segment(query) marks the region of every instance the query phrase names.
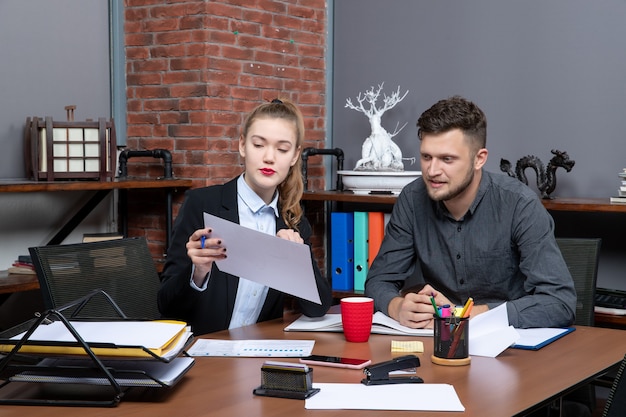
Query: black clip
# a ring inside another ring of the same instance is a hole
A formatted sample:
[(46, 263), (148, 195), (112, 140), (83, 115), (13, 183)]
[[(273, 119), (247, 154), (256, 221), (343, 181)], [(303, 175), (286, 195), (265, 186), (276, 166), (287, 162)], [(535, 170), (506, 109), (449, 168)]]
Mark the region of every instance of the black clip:
[(418, 357), (414, 355), (408, 355), (399, 357), (364, 368), (364, 373), (367, 377), (360, 381), (365, 385), (381, 385), (388, 384), (411, 383), (422, 383), (423, 381), (419, 376), (412, 376), (392, 377), (388, 376), (390, 372), (412, 368), (416, 368), (420, 366), (420, 362)]

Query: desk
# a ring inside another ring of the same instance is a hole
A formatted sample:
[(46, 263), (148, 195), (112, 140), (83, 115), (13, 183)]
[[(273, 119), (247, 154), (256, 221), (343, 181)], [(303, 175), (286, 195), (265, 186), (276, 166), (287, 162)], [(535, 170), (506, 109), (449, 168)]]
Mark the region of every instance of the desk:
[(193, 185), (191, 180), (179, 179), (116, 179), (112, 181), (59, 181), (49, 182), (0, 180), (0, 193), (21, 193), (44, 192), (73, 191), (94, 191), (93, 195), (66, 223), (49, 241), (47, 245), (60, 244), (112, 190), (121, 190), (119, 211), (121, 227), (121, 231), (126, 237), (127, 233), (126, 212), (127, 191), (133, 189), (165, 189), (167, 194), (166, 225), (166, 247), (168, 247), (171, 233), (172, 217), (172, 191), (178, 188), (189, 188)]
[[(538, 351), (508, 349), (496, 358), (472, 357), (471, 365), (462, 367), (446, 367), (432, 364), (429, 359), (432, 352), (432, 338), (423, 337), (425, 352), (419, 355), (422, 364), (417, 373), (427, 382), (452, 384), (466, 409), (464, 413), (438, 412), (436, 417), (482, 416), (513, 416), (547, 403), (574, 388), (593, 379), (621, 361), (626, 350), (626, 331), (588, 327), (578, 327), (576, 331)], [(297, 416), (301, 415), (377, 417), (381, 415), (406, 416), (432, 416), (433, 413), (419, 412), (347, 410), (304, 410), (304, 401), (254, 396), (251, 391), (261, 383), (260, 367), (266, 358), (241, 358), (197, 357), (195, 365), (177, 386), (158, 398), (141, 397), (133, 401), (127, 397), (115, 408), (91, 408), (87, 410), (79, 408), (22, 406), (2, 406), (2, 417), (25, 417), (45, 415), (50, 417), (97, 416), (182, 415), (189, 416)], [(287, 320), (280, 319), (242, 328), (210, 334), (206, 337), (225, 339), (316, 339), (314, 353), (321, 354), (371, 358), (374, 363), (390, 359), (390, 340), (414, 340), (403, 336), (372, 335), (368, 343), (346, 343), (342, 333), (283, 332), (283, 328), (292, 321), (293, 317)], [(315, 366), (313, 382), (359, 383), (363, 376), (361, 371)], [(279, 360), (295, 361), (294, 357)]]

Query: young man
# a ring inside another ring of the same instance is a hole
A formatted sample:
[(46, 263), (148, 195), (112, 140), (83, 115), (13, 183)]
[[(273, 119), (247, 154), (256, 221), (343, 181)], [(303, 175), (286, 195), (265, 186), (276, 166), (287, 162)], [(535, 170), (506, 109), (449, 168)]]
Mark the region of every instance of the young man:
[(576, 297), (573, 281), (555, 240), (553, 221), (535, 192), (516, 179), (484, 171), (483, 167), (487, 160), (485, 115), (475, 104), (463, 98), (456, 96), (438, 102), (422, 114), (417, 123), (418, 131), (422, 177), (404, 188), (395, 204), (380, 250), (371, 267), (365, 285), (365, 295), (374, 298), (376, 308), (405, 325), (414, 328), (432, 327), (433, 306), (429, 297), (434, 296), (437, 305), (462, 305), (470, 296), (475, 301), (471, 317), (506, 302), (510, 325), (520, 328), (568, 326), (574, 322)]

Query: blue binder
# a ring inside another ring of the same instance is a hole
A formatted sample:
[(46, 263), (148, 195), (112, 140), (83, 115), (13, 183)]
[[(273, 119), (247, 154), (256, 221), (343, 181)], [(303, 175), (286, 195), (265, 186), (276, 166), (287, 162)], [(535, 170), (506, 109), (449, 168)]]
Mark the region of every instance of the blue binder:
[(353, 240), (354, 234), (354, 218), (353, 213), (343, 212), (331, 212), (331, 247), (332, 289), (336, 291), (352, 291), (354, 287), (354, 244)]
[(368, 226), (369, 220), (367, 212), (358, 212), (354, 212), (354, 290), (364, 291), (364, 285), (368, 270), (368, 251), (369, 247), (368, 242)]

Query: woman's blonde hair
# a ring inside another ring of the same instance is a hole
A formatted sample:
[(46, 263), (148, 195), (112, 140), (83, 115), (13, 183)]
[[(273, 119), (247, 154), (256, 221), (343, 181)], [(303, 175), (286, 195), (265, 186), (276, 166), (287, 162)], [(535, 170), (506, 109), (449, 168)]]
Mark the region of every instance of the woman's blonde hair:
[(295, 164), (291, 167), (287, 176), (283, 182), (278, 186), (279, 196), (279, 204), (281, 215), (287, 226), (297, 230), (297, 226), (302, 218), (303, 212), (300, 202), (303, 193), (302, 164), (301, 156), (304, 140), (304, 122), (302, 114), (295, 104), (288, 100), (279, 99), (275, 99), (271, 102), (262, 104), (255, 108), (247, 117), (245, 121), (242, 133), (243, 137), (247, 137), (248, 132), (254, 121), (260, 118), (275, 119), (283, 119), (294, 123), (296, 130), (296, 150), (298, 157)]

